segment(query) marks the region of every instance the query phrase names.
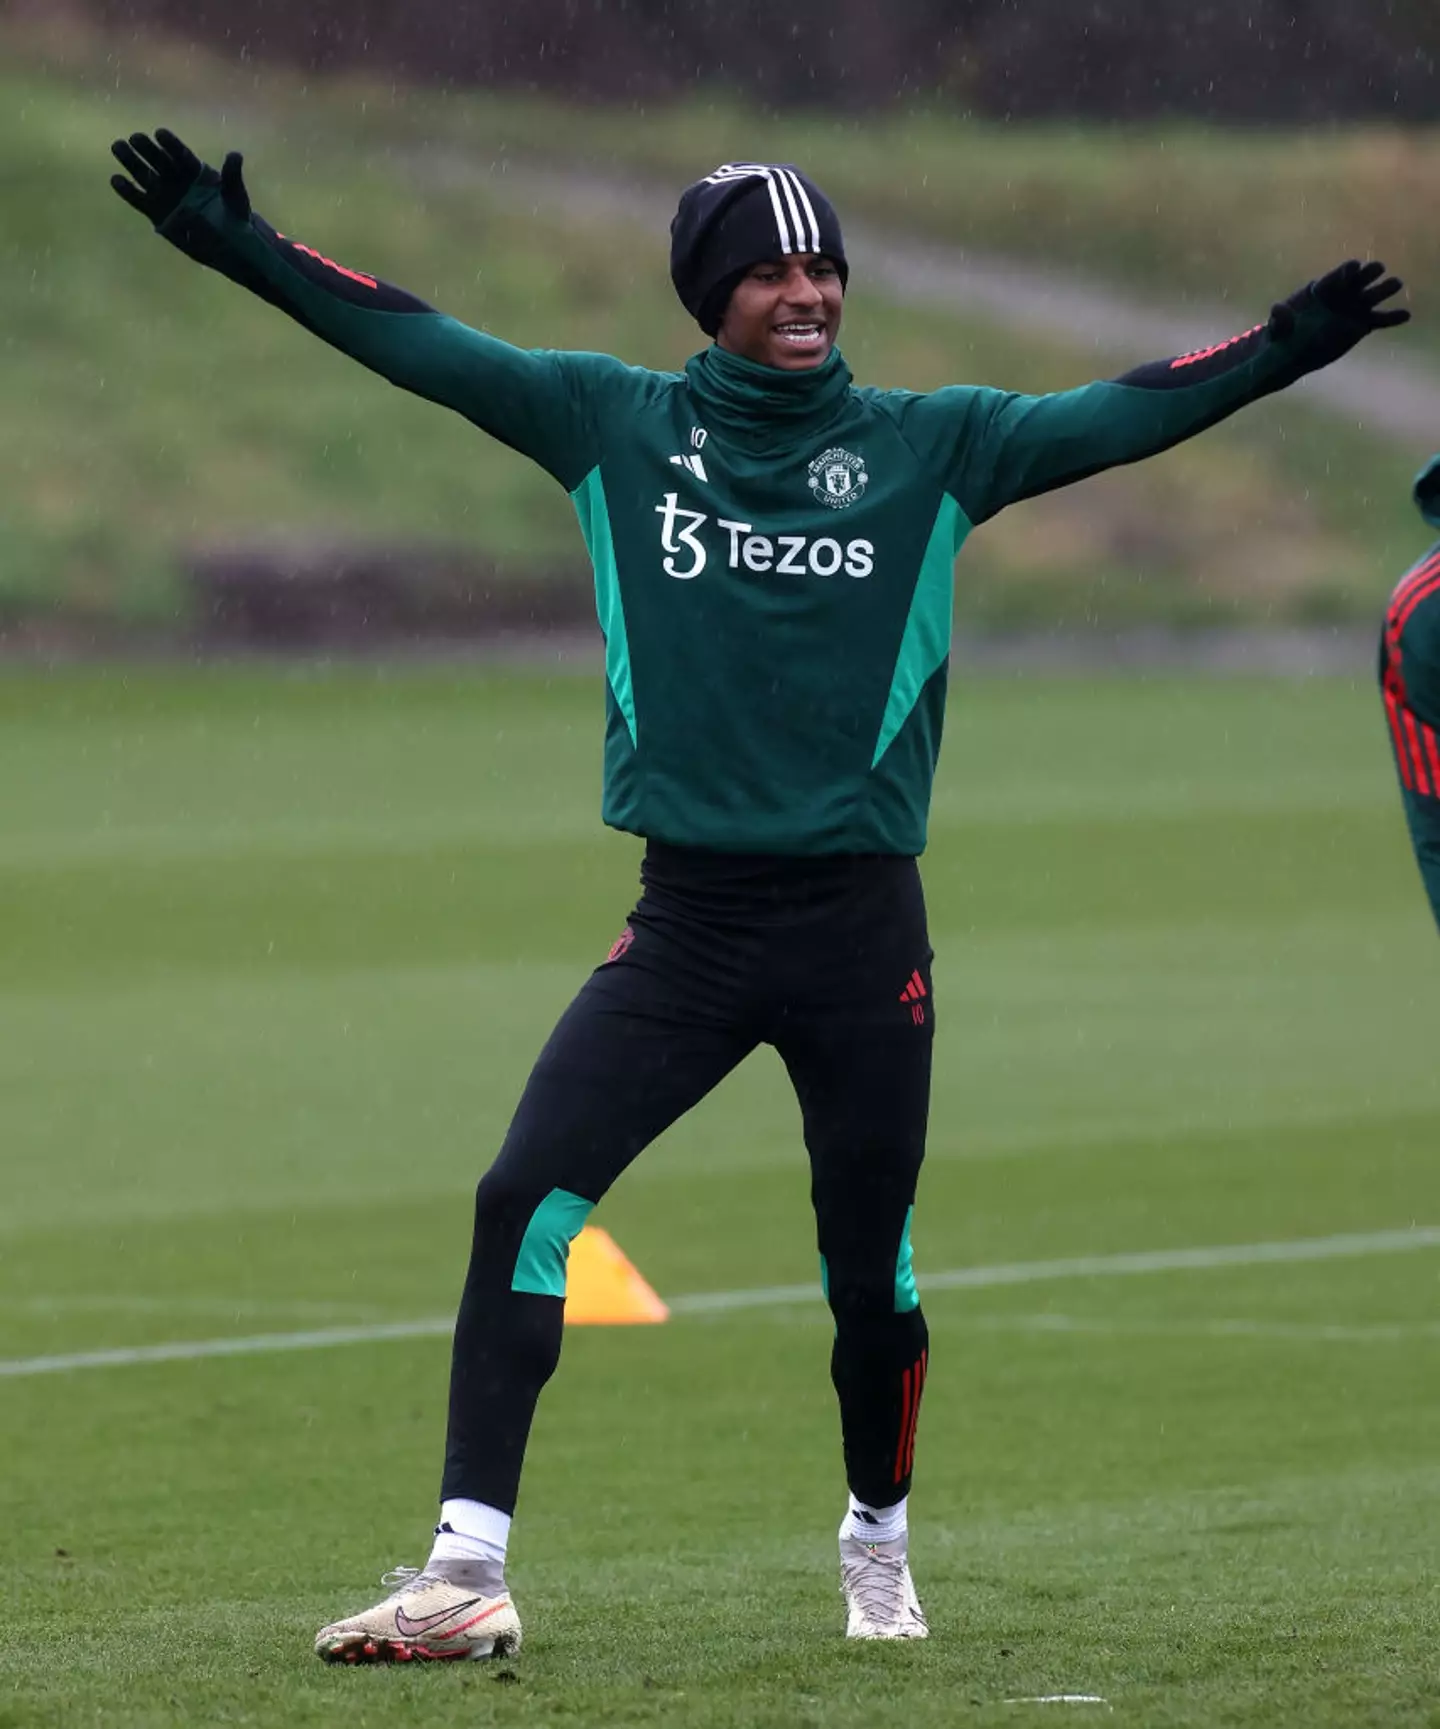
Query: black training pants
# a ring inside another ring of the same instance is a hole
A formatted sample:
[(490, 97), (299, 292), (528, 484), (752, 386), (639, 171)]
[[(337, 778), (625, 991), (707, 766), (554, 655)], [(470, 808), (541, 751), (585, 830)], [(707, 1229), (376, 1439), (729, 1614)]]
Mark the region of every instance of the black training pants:
[(776, 1047), (801, 1104), (826, 1293), (836, 1323), (831, 1373), (839, 1399), (848, 1486), (866, 1504), (887, 1507), (908, 1492), (928, 1339), (910, 1268), (910, 1218), (925, 1141), (934, 1019), (925, 910), (916, 861), (895, 856), (849, 856), (810, 860), (738, 857), (649, 844), (642, 873), (644, 891), (620, 940), (565, 1012), (535, 1065), (499, 1155), (478, 1186), (473, 1249), (455, 1332), (443, 1498), (464, 1497), (512, 1511), (536, 1401), (560, 1357), (565, 1255), (587, 1212), (645, 1146), (703, 1097), (761, 1042)]

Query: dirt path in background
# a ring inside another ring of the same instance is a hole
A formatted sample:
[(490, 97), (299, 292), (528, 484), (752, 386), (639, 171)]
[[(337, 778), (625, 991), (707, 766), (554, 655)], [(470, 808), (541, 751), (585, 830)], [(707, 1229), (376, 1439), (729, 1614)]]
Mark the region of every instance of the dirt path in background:
[[(1231, 335), (1266, 311), (1247, 307), (1241, 314), (1221, 303), (1162, 304), (1136, 300), (1100, 282), (1057, 266), (1041, 268), (1021, 261), (920, 240), (864, 223), (846, 223), (847, 251), (857, 274), (897, 305), (970, 312), (1023, 332), (1092, 346), (1097, 355), (1097, 373), (1112, 365), (1186, 352)], [(1361, 430), (1423, 445), (1425, 453), (1440, 447), (1440, 369), (1413, 357), (1393, 358), (1371, 350), (1384, 348), (1382, 340), (1292, 387), (1307, 408), (1342, 417)], [(459, 183), (481, 183), (497, 198), (519, 202), (541, 213), (558, 210), (583, 221), (623, 221), (667, 238), (675, 191), (649, 184), (575, 170), (507, 166), (503, 171), (478, 171), (462, 154), (427, 151), (425, 172)]]

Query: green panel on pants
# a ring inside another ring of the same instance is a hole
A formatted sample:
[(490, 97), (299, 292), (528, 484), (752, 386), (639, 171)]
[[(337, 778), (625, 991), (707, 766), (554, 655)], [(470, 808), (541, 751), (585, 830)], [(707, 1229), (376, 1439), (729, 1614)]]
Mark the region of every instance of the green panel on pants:
[(569, 1244), (582, 1229), (595, 1203), (563, 1189), (555, 1188), (542, 1200), (532, 1217), (522, 1240), (511, 1285), (511, 1291), (565, 1298)]

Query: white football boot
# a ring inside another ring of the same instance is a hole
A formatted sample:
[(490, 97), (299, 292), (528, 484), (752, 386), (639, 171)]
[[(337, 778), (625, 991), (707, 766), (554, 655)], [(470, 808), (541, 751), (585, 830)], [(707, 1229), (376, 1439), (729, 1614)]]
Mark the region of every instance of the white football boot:
[(325, 1627), (316, 1635), (315, 1651), (325, 1662), (363, 1664), (419, 1660), (473, 1660), (514, 1656), (521, 1646), (521, 1624), (499, 1567), (473, 1563), (431, 1562), (424, 1571), (402, 1566), (385, 1575), (381, 1583), (397, 1587), (375, 1607)]
[(930, 1632), (907, 1566), (907, 1540), (903, 1537), (891, 1541), (869, 1544), (847, 1537), (840, 1540), (841, 1587), (847, 1604), (847, 1639), (925, 1639)]

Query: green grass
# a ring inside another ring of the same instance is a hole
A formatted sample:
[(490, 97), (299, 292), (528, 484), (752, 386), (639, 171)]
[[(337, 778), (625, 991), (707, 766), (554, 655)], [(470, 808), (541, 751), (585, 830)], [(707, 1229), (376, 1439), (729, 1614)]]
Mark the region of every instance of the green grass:
[[(631, 134), (673, 182), (713, 156), (720, 138), (681, 136), (681, 116), (628, 116), (343, 83), (310, 87), (281, 72), (238, 71), (196, 56), (121, 40), (66, 60), (9, 29), (0, 32), (0, 318), (5, 332), (0, 439), (0, 616), (46, 611), (164, 623), (191, 616), (180, 573), (193, 550), (244, 541), (334, 539), (465, 547), (504, 583), (555, 571), (583, 582), (583, 551), (568, 501), (540, 471), (444, 412), (388, 389), (281, 317), (158, 243), (108, 190), (110, 139), (126, 130), (169, 122), (210, 154), (241, 144), (258, 206), (282, 226), (521, 344), (603, 349), (661, 369), (678, 365), (700, 340), (672, 295), (654, 235), (564, 220), (493, 199), (485, 180), (539, 148), (601, 166), (646, 166), (620, 152)], [(1408, 479), (1428, 450), (1378, 439), (1282, 400), (1265, 404), (1181, 451), (1004, 515), (967, 549), (958, 598), (969, 622), (1108, 626), (1147, 618), (1199, 623), (1367, 617), (1423, 542), (1408, 502)], [(856, 283), (845, 333), (845, 351), (860, 381), (923, 388), (958, 379), (1040, 391), (1080, 382), (1117, 364), (1080, 346), (1029, 341), (976, 320), (899, 312)], [(866, 173), (922, 185), (930, 170), (879, 124), (845, 133), (835, 194), (865, 210)], [(1009, 140), (1021, 158), (1102, 165), (1114, 156), (1103, 137), (1076, 147), (1031, 134)], [(696, 102), (683, 124), (730, 126), (735, 120)], [(1094, 210), (1095, 233), (1108, 235), (1118, 220)], [(1213, 140), (1183, 157), (1202, 171)], [(940, 130), (960, 155), (970, 133)], [(922, 141), (939, 124), (912, 122)], [(444, 159), (465, 173), (431, 172)]]
[[(677, 1317), (661, 1328), (575, 1331), (541, 1409), (512, 1555), (527, 1648), (502, 1670), (331, 1673), (308, 1653), (315, 1625), (365, 1600), (384, 1566), (422, 1555), (439, 1456), (447, 1348), (439, 1339), (3, 1379), (0, 1492), (9, 1583), (0, 1653), (0, 1723), (11, 1729), (567, 1724), (910, 1726), (1049, 1723), (1057, 1709), (1001, 1701), (1063, 1691), (1105, 1694), (1116, 1726), (1440, 1724), (1440, 1610), (1436, 1590), (1440, 1252), (1330, 1261), (1048, 1281), (928, 1295), (935, 1364), (922, 1430), (913, 1550), (935, 1637), (914, 1650), (846, 1648), (831, 1571), (841, 1488), (821, 1305)], [(631, 904), (638, 847), (597, 824), (601, 695), (593, 679), (372, 670), (294, 675), (131, 671), (13, 675), (0, 686), (8, 817), (0, 843), (0, 1358), (445, 1315), (459, 1288), (473, 1180), (493, 1153), (538, 1043)], [(1436, 940), (1408, 852), (1375, 701), (1365, 685), (962, 681), (955, 693), (925, 871), (938, 953), (936, 1103), (915, 1236), (921, 1270), (1439, 1224)], [(633, 1167), (599, 1215), (662, 1293), (744, 1289), (816, 1277), (797, 1114), (777, 1062), (762, 1052)]]

